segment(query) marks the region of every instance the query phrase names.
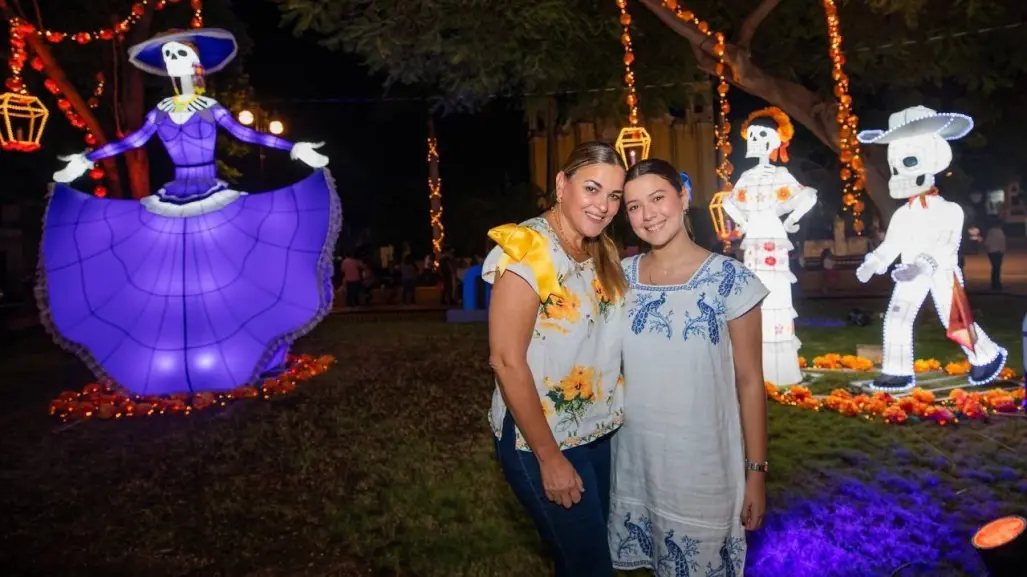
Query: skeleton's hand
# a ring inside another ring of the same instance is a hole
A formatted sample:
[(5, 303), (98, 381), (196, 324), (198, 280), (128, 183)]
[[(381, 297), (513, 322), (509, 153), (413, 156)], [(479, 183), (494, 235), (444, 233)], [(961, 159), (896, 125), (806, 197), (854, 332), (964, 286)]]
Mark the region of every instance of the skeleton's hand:
[(901, 264), (893, 271), (891, 277), (897, 282), (908, 282), (915, 279), (924, 272), (922, 267), (916, 263), (912, 263), (908, 264)]
[(862, 283), (867, 283), (874, 275), (880, 267), (880, 263), (877, 258), (872, 252), (866, 255), (863, 263), (857, 268), (856, 275), (858, 280)]
[(314, 168), (321, 168), (328, 165), (329, 159), (315, 150), (325, 145), (323, 142), (318, 143), (298, 142), (293, 145), (290, 153), (291, 159), (297, 159)]
[(790, 219), (786, 219), (783, 224), (784, 229), (787, 233), (792, 234), (796, 233), (800, 228), (798, 224)]
[(54, 173), (53, 178), (55, 182), (62, 183), (69, 183), (75, 180), (92, 168), (93, 163), (87, 159), (85, 153), (64, 156), (58, 156), (59, 160), (65, 161), (67, 163), (64, 168)]

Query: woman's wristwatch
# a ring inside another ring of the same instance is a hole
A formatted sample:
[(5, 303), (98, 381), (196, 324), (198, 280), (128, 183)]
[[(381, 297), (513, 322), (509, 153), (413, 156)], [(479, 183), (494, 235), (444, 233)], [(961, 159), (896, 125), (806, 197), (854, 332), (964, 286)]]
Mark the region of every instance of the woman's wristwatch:
[(747, 459), (745, 461), (745, 466), (747, 471), (750, 471), (763, 473), (767, 473), (768, 469), (768, 462), (752, 462)]

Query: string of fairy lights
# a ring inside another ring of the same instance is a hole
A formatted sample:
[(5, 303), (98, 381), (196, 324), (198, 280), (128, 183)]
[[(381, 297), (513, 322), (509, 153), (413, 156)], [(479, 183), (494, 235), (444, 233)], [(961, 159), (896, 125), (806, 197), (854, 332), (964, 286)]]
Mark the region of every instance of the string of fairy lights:
[[(31, 45), (28, 38), (35, 37), (53, 46), (69, 41), (81, 46), (123, 38), (142, 18), (149, 7), (160, 12), (169, 4), (177, 4), (185, 0), (140, 0), (131, 5), (128, 15), (118, 20), (108, 28), (71, 32), (37, 26), (18, 17), (9, 18), (10, 57), (8, 62), (10, 73), (4, 85), (10, 92), (0, 95), (0, 110), (4, 123), (0, 140), (3, 150), (30, 152), (40, 149), (40, 139), (50, 113), (40, 100), (29, 93), (23, 74), (26, 63), (35, 71), (46, 75), (42, 85), (56, 100), (58, 109), (72, 126), (85, 132), (83, 139), (86, 145), (92, 147), (98, 143), (98, 139), (89, 129), (86, 122), (75, 108), (71, 100), (61, 90), (60, 83), (46, 72), (46, 65), (39, 53), (28, 59)], [(105, 92), (106, 81), (102, 71), (95, 74), (95, 85), (90, 96), (85, 102), (90, 109), (97, 109)], [(203, 0), (187, 0), (191, 10), (190, 27), (197, 28), (203, 27)], [(97, 196), (106, 196), (107, 190), (100, 182), (105, 176), (105, 170), (95, 166), (88, 174), (96, 183), (93, 193)], [(22, 121), (16, 128), (14, 121)]]
[(823, 0), (823, 4), (829, 37), (829, 54), (832, 61), (832, 77), (835, 83), (834, 94), (838, 101), (836, 116), (838, 127), (839, 159), (841, 164), (840, 175), (843, 184), (842, 199), (843, 210), (851, 211), (853, 219), (853, 230), (860, 236), (864, 230), (864, 224), (860, 217), (865, 208), (865, 204), (860, 198), (861, 192), (865, 187), (865, 168), (856, 137), (858, 118), (852, 111), (852, 99), (849, 93), (849, 80), (843, 69), (845, 59), (842, 49), (842, 38), (839, 27), (839, 19), (835, 0)]
[(430, 220), (433, 233), (432, 242), (435, 268), (439, 267), (439, 256), (443, 251), (445, 233), (442, 221), (443, 210), (442, 205), (441, 178), (432, 174), (430, 168), (432, 164), (439, 162), (438, 144), (435, 136), (429, 136), (427, 140), (428, 153), (427, 160), (429, 167), (429, 176), (428, 180), (429, 194)]

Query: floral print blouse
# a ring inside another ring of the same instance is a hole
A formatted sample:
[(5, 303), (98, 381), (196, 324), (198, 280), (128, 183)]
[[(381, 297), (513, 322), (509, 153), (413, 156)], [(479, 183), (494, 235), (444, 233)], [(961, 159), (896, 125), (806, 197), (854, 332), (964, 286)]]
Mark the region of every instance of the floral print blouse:
[[(525, 279), (539, 295), (539, 307), (533, 335), (526, 355), (543, 411), (561, 449), (571, 448), (597, 439), (617, 429), (623, 423), (623, 380), (621, 376), (621, 346), (620, 327), (623, 315), (618, 313), (625, 301), (613, 303), (603, 290), (591, 260), (578, 264), (564, 252), (554, 231), (544, 217), (536, 217), (519, 225), (507, 224), (490, 230), (489, 235), (498, 245), (484, 261), (482, 278), (491, 284), (502, 274), (511, 272)], [(507, 409), (497, 383), (489, 418), (494, 433), (499, 439)], [(530, 451), (519, 430), (515, 427), (517, 450)]]

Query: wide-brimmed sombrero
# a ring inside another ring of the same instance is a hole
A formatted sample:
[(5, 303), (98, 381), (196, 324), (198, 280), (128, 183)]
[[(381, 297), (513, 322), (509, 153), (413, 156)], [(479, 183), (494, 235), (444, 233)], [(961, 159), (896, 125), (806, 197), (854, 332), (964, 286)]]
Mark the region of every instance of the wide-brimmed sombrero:
[(199, 54), (200, 61), (205, 73), (212, 73), (223, 69), (236, 55), (238, 48), (235, 38), (229, 31), (215, 28), (204, 28), (188, 30), (175, 30), (164, 33), (129, 48), (129, 61), (138, 68), (155, 75), (167, 76), (161, 49), (164, 44), (175, 41), (195, 45)]
[(923, 106), (915, 106), (890, 115), (887, 130), (871, 130), (861, 131), (856, 137), (861, 143), (870, 144), (887, 144), (899, 139), (926, 134), (937, 134), (946, 140), (955, 140), (965, 137), (973, 128), (974, 124), (971, 117), (957, 113), (941, 113)]

